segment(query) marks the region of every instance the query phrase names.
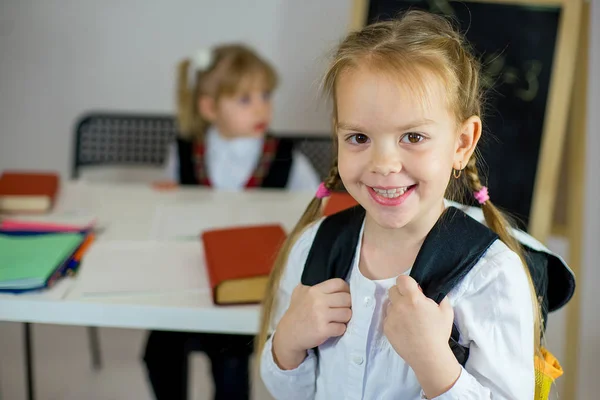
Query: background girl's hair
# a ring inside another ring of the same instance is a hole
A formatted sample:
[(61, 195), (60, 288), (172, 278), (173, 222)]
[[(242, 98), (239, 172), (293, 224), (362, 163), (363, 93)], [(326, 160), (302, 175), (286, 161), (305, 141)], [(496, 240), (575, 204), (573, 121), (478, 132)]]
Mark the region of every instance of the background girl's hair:
[(275, 89), (278, 83), (278, 77), (275, 70), (268, 62), (246, 46), (234, 44), (215, 47), (211, 50), (212, 61), (208, 68), (201, 70), (191, 70), (194, 63), (189, 59), (184, 59), (179, 63), (177, 71), (176, 89), (177, 123), (180, 136), (189, 139), (201, 139), (211, 124), (200, 115), (198, 103), (201, 96), (205, 95), (217, 100), (222, 96), (234, 95), (240, 91), (246, 89), (243, 85), (249, 85), (252, 79), (262, 79), (265, 91), (271, 91)]
[[(333, 100), (334, 139), (337, 125), (336, 86), (340, 74), (355, 69), (360, 66), (402, 81), (415, 95), (427, 102), (432, 75), (442, 80), (446, 91), (446, 105), (454, 115), (458, 125), (472, 116), (482, 116), (482, 90), (480, 84), (480, 65), (472, 53), (470, 46), (449, 20), (444, 17), (418, 10), (411, 10), (393, 20), (375, 23), (351, 34), (339, 45), (324, 79), (324, 90)], [(270, 325), (280, 279), (286, 264), (289, 251), (302, 231), (320, 215), (320, 200), (314, 199), (285, 244), (274, 265), (262, 311), (261, 330), (257, 341), (258, 359), (265, 343)], [(540, 309), (532, 279), (519, 243), (510, 233), (510, 225), (507, 218), (488, 200), (482, 207), (487, 226), (499, 235), (501, 240), (521, 258), (530, 286), (534, 315), (535, 348), (537, 353), (540, 345), (541, 333)], [(465, 193), (471, 196), (482, 187), (476, 165), (476, 151), (469, 161), (461, 178), (450, 180), (446, 196), (451, 199), (468, 204), (472, 200), (463, 198)], [(329, 185), (340, 180), (337, 170), (337, 157), (329, 178)]]

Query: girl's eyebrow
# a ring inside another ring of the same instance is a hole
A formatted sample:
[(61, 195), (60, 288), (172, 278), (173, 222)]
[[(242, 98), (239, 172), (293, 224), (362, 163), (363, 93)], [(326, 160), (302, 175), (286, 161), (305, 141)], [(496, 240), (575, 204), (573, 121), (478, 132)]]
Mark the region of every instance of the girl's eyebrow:
[[(397, 131), (404, 131), (416, 128), (421, 126), (428, 125), (434, 123), (434, 121), (430, 119), (424, 118), (426, 119), (421, 119), (412, 121), (396, 128)], [(338, 122), (338, 129), (352, 131), (362, 132), (366, 132), (368, 130), (358, 124), (350, 122), (345, 122), (341, 121), (343, 122)]]

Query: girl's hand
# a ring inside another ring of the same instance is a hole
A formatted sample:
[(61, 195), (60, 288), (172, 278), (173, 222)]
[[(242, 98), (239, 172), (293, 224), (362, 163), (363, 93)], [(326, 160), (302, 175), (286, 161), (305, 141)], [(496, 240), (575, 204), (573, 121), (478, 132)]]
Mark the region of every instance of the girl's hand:
[(395, 350), (413, 369), (426, 395), (430, 398), (436, 397), (450, 389), (460, 375), (461, 368), (454, 356), (448, 343), (451, 333), (454, 315), (453, 310), (447, 297), (439, 304), (425, 296), (420, 289), (416, 281), (411, 277), (402, 275), (398, 277), (396, 285), (389, 289), (389, 302), (383, 327), (384, 333)]
[(174, 190), (178, 188), (178, 183), (173, 181), (157, 181), (152, 183), (152, 187), (156, 190), (163, 191), (167, 191)]
[(300, 365), (306, 356), (306, 350), (319, 346), (331, 337), (337, 337), (343, 335), (346, 330), (346, 325), (351, 318), (351, 298), (348, 284), (342, 279), (337, 278), (328, 280), (314, 286), (306, 286), (299, 284), (292, 293), (290, 306), (278, 324), (273, 341), (273, 352), (275, 360), (282, 369), (294, 369)]

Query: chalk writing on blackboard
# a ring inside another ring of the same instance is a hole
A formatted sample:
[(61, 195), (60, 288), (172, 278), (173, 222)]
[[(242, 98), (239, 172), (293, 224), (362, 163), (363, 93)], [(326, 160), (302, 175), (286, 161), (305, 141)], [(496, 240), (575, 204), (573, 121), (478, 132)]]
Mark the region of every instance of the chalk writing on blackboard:
[(514, 91), (515, 96), (520, 98), (525, 101), (530, 102), (535, 99), (539, 90), (539, 82), (538, 78), (542, 69), (542, 63), (538, 60), (528, 60), (524, 62), (521, 69), (513, 66), (506, 66), (506, 56), (498, 53), (494, 53), (484, 57), (482, 64), (482, 88), (485, 89), (496, 87), (500, 84), (506, 84), (515, 86)]
[[(534, 100), (539, 90), (539, 83), (538, 78), (542, 68), (542, 63), (538, 60), (533, 59), (525, 61), (520, 67), (511, 66), (507, 64), (505, 55), (500, 52), (494, 52), (483, 57), (482, 64), (482, 89), (488, 89), (493, 88), (501, 84), (507, 84), (515, 87), (514, 94), (523, 100), (529, 102)], [(430, 12), (441, 14), (455, 18), (457, 15), (453, 7), (448, 0), (427, 0), (428, 8)]]

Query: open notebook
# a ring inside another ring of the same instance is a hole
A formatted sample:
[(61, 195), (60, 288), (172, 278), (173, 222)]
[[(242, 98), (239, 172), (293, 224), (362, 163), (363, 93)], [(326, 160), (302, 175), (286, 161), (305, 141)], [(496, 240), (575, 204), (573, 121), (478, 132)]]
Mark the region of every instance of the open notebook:
[(59, 277), (68, 266), (69, 260), (82, 243), (85, 236), (78, 233), (60, 233), (29, 236), (20, 236), (0, 235), (0, 290), (25, 290), (40, 289), (47, 286), (55, 277)]

